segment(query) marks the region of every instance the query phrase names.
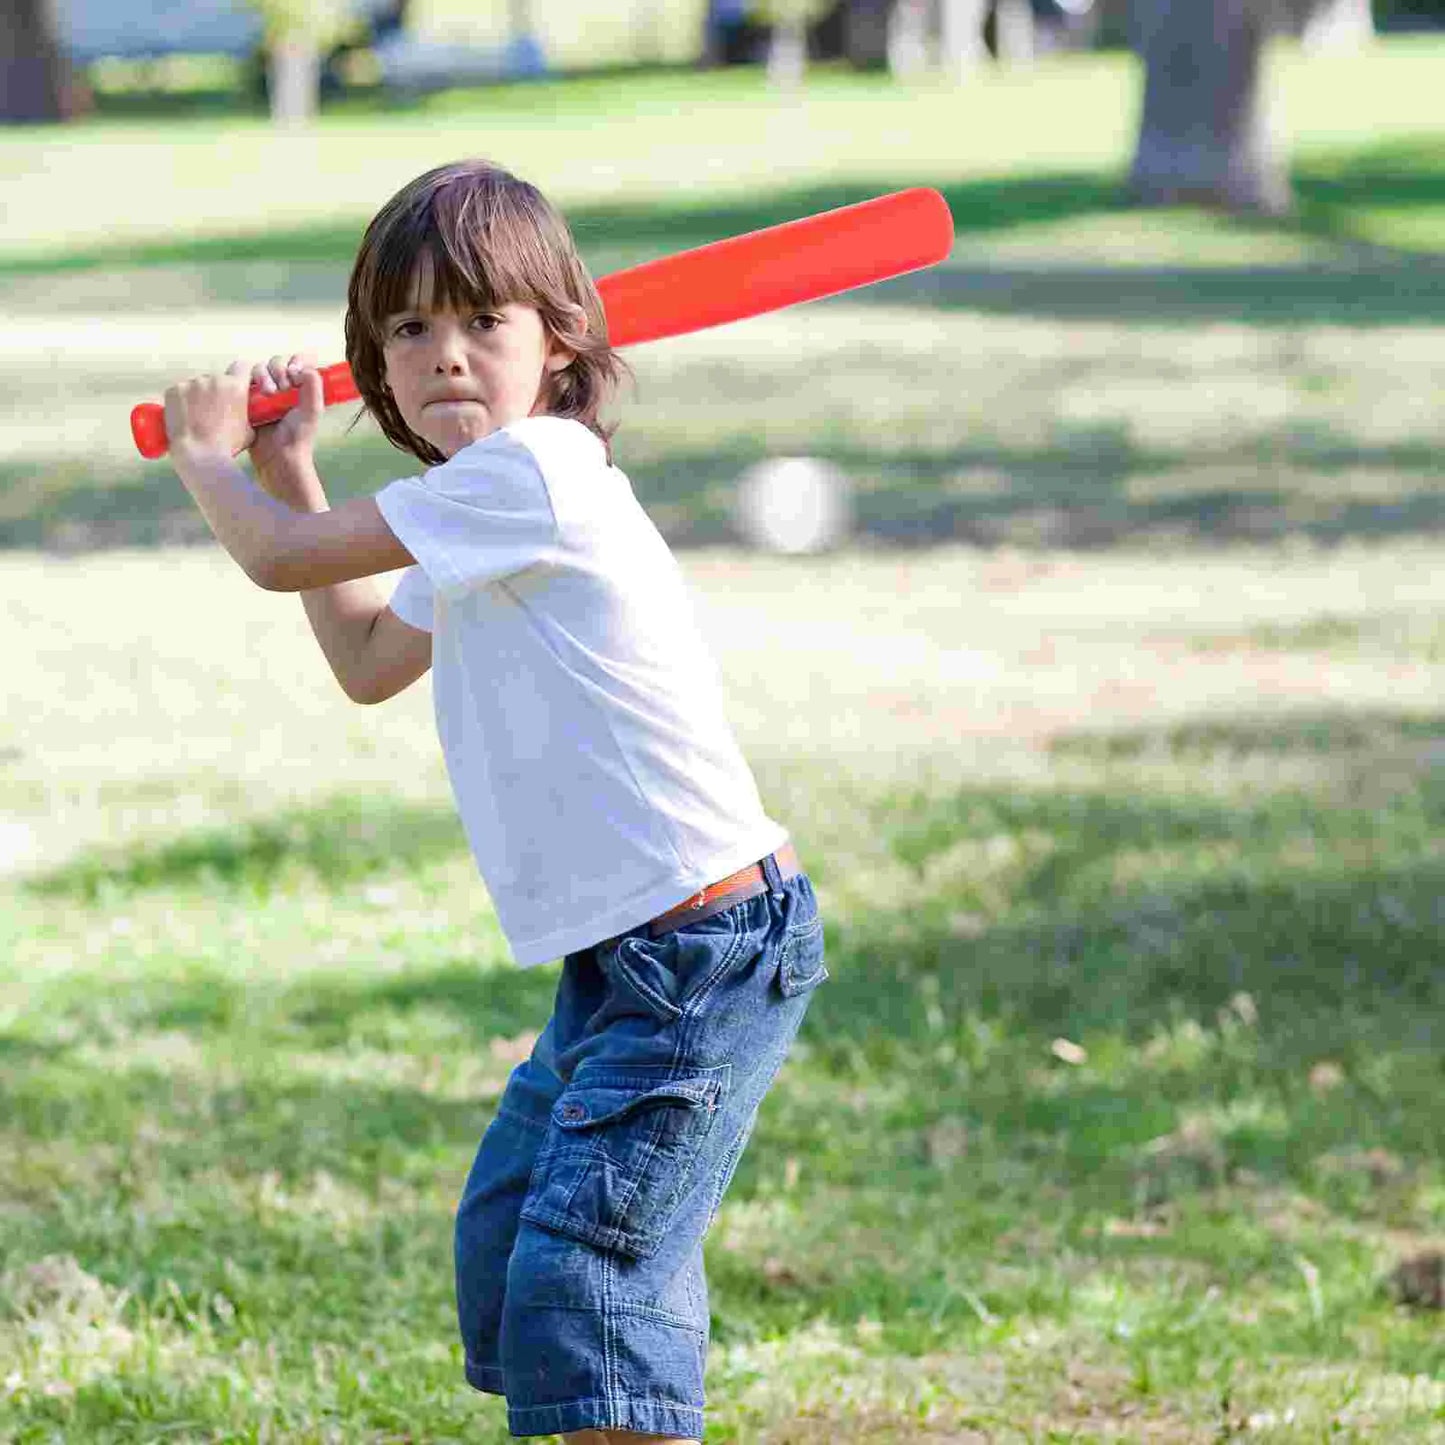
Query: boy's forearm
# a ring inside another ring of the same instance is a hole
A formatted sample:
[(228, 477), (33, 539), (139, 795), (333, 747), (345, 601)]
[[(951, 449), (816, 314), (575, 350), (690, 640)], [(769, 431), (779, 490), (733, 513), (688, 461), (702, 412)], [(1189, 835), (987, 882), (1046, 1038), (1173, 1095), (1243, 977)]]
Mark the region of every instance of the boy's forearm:
[[(387, 601), (380, 583), (372, 576), (305, 591), (299, 593), (310, 627), (334, 675), (348, 696), (355, 696), (362, 677), (365, 657), (376, 619)], [(273, 459), (258, 470), (263, 486), (274, 496), (283, 496), (298, 510), (317, 512), (329, 510), (329, 502), (313, 463), (308, 459)]]
[(368, 577), (301, 592), (300, 596), (312, 631), (343, 691), (354, 700), (362, 700), (362, 688), (367, 674), (366, 657), (377, 617), (386, 604), (386, 597), (376, 578)]
[[(319, 478), (310, 462), (274, 462), (258, 486), (235, 461), (219, 454), (188, 454), (183, 451), (172, 458), (177, 471), (217, 539), (254, 582), (267, 588), (284, 553), (285, 529), (298, 512), (323, 512), (330, 508)], [(315, 637), (344, 692), (354, 697), (363, 678), (366, 651), (376, 619), (386, 600), (380, 584), (370, 576), (301, 592), (304, 608)], [(277, 491), (289, 500), (276, 500)]]
[(284, 552), (286, 529), (296, 516), (296, 511), (266, 494), (233, 459), (218, 452), (192, 452), (172, 448), (172, 463), (217, 540), (258, 586), (267, 587)]

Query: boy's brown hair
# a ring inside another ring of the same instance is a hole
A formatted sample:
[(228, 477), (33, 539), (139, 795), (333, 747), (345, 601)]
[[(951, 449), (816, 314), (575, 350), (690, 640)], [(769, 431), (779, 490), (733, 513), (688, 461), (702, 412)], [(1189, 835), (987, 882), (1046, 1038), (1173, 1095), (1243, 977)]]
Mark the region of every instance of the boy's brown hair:
[(627, 368), (609, 344), (602, 303), (563, 218), (535, 187), (486, 160), (467, 160), (435, 168), (408, 184), (382, 207), (366, 229), (349, 281), (345, 323), (346, 355), (363, 401), (392, 443), (431, 465), (446, 460), (440, 451), (408, 428), (385, 382), (384, 319), (411, 307), (413, 281), (424, 255), (431, 263), (432, 305), (475, 306), (486, 310), (514, 302), (535, 307), (548, 331), (576, 356), (565, 369), (545, 376), (541, 411), (581, 421), (602, 440), (611, 461), (610, 439), (615, 427), (603, 427), (598, 414)]

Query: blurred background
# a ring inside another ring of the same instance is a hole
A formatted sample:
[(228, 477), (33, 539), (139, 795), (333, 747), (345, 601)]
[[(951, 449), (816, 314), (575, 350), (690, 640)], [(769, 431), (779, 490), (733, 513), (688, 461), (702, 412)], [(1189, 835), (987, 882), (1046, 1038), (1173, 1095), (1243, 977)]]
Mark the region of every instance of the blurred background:
[[(557, 968), (514, 969), (454, 816), (424, 681), (380, 709), (345, 702), (292, 599), (258, 592), (217, 548), (172, 471), (135, 455), (126, 417), (177, 377), (297, 349), (340, 360), (346, 276), (365, 222), (403, 182), (458, 155), (487, 155), (539, 184), (565, 211), (595, 274), (914, 184), (944, 192), (958, 235), (945, 264), (864, 291), (631, 351), (615, 455), (686, 570), (769, 810), (791, 829), (825, 907), (830, 969), (709, 1237), (711, 1438), (734, 1440), (1438, 1440), (1445, 1415), (1445, 1171), (1440, 1144), (1445, 684), (1445, 0), (647, 0), (190, 3), (41, 0), (0, 6), (0, 1144), (0, 1438), (30, 1440), (505, 1440), (500, 1404), (468, 1396), (452, 1339), (449, 1219), (477, 1137), (550, 1008)], [(334, 501), (414, 470), (352, 407), (328, 412), (318, 462)]]

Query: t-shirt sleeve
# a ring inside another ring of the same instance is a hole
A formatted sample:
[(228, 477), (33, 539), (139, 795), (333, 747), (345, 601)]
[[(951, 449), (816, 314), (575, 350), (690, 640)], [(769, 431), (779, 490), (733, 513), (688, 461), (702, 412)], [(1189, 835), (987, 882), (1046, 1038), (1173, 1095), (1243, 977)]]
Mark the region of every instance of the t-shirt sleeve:
[(390, 610), (405, 623), (420, 630), (433, 631), (434, 593), (431, 583), (420, 566), (412, 566), (405, 571), (398, 581), (389, 601)]
[(497, 431), (420, 476), (389, 483), (374, 498), (385, 519), (440, 596), (451, 602), (473, 589), (514, 574), (556, 555), (559, 531), (544, 477), (533, 451), (505, 431)]

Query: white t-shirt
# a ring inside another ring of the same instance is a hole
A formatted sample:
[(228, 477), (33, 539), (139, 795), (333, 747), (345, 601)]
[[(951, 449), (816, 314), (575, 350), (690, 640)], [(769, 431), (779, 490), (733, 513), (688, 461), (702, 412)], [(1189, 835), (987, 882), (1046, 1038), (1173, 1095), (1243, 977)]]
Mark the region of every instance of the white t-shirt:
[(471, 445), (420, 477), (393, 481), (375, 497), (383, 516), (417, 563), (400, 580), (389, 605), (404, 622), (433, 631), (433, 687), (439, 736), (464, 829), (518, 965), (537, 965), (634, 928), (783, 844), (787, 833), (764, 813), (754, 780), (726, 720), (720, 676), (701, 635), (676, 561), (597, 437), (578, 421), (543, 416), (521, 420)]

